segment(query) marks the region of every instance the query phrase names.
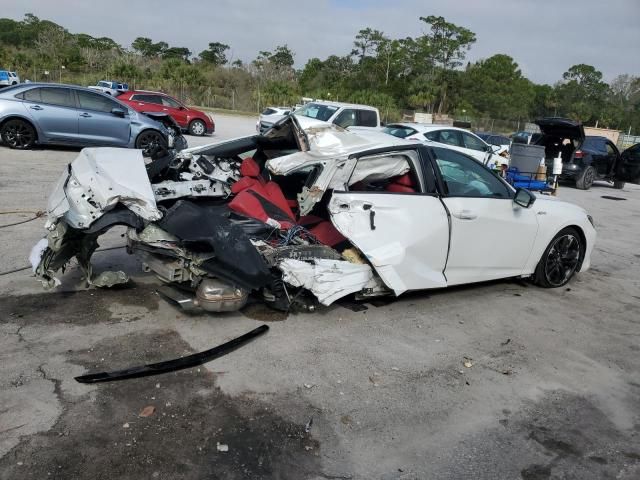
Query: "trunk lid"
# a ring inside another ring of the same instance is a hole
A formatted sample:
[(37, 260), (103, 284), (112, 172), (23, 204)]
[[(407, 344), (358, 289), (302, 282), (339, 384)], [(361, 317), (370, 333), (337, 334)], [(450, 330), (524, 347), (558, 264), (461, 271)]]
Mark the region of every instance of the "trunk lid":
[(543, 135), (570, 139), (578, 141), (578, 145), (581, 144), (585, 137), (584, 129), (581, 123), (570, 119), (555, 117), (539, 119), (535, 122), (539, 127)]

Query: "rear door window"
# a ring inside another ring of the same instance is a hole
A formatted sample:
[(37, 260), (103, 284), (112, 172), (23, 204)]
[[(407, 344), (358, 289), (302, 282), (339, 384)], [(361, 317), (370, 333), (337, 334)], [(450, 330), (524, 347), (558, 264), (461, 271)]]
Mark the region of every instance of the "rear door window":
[(40, 89), (41, 103), (75, 108), (75, 104), (72, 98), (70, 89), (66, 88), (48, 87), (44, 87)]
[(460, 132), (453, 130), (443, 130), (439, 132), (440, 142), (446, 144), (459, 147), (464, 147), (460, 133)]
[(391, 125), (384, 128), (383, 132), (394, 136), (400, 138), (405, 138), (418, 132), (416, 130), (407, 126)]

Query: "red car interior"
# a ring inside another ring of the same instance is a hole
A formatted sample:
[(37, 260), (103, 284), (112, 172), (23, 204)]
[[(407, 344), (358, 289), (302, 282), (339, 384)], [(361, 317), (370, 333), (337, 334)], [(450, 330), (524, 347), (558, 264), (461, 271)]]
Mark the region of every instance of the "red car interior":
[(240, 168), (241, 178), (230, 187), (235, 196), (229, 204), (229, 208), (237, 213), (265, 222), (270, 218), (279, 222), (283, 228), (290, 228), (296, 225), (304, 226), (320, 242), (330, 246), (334, 246), (347, 240), (337, 230), (330, 221), (311, 215), (297, 218), (291, 207), (292, 202), (297, 206), (297, 202), (285, 197), (279, 185), (272, 181), (267, 181), (262, 177), (258, 163), (253, 158), (249, 157), (243, 160)]

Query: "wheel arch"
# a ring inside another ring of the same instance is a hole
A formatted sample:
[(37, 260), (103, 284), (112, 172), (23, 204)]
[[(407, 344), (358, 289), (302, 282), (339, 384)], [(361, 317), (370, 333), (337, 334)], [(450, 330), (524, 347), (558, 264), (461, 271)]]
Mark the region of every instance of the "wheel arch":
[(8, 121), (15, 120), (20, 120), (25, 122), (29, 124), (34, 130), (36, 134), (36, 142), (39, 142), (41, 137), (41, 132), (37, 126), (30, 118), (15, 114), (12, 114), (0, 120), (0, 131)]

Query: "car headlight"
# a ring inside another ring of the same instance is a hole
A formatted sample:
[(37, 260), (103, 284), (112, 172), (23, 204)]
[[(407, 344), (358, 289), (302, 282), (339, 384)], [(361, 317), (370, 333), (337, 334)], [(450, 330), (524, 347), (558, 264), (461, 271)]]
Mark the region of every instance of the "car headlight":
[(595, 228), (595, 226), (593, 218), (591, 215), (587, 215), (587, 217), (592, 226)]

